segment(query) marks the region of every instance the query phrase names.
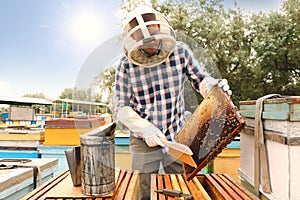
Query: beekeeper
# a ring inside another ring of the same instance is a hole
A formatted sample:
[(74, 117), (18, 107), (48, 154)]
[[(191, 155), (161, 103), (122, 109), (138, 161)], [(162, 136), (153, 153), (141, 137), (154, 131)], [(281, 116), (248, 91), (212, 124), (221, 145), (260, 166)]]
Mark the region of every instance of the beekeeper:
[(175, 33), (165, 16), (148, 6), (141, 6), (128, 13), (123, 22), (122, 36), (124, 55), (121, 59), (116, 71), (114, 95), (114, 111), (117, 120), (130, 130), (130, 147), (132, 158), (132, 169), (140, 171), (140, 182), (139, 193), (140, 199), (150, 199), (150, 179), (152, 173), (158, 173), (161, 165), (165, 173), (183, 173), (182, 164), (168, 155), (167, 150), (162, 140), (174, 141), (174, 136), (178, 133), (185, 122), (184, 83), (187, 78), (190, 81), (194, 89), (199, 92), (205, 97), (213, 87), (217, 85), (225, 91), (230, 92), (228, 84), (225, 79), (221, 80), (215, 79), (210, 76), (206, 70), (194, 57), (188, 46), (182, 42), (176, 41), (175, 37)]

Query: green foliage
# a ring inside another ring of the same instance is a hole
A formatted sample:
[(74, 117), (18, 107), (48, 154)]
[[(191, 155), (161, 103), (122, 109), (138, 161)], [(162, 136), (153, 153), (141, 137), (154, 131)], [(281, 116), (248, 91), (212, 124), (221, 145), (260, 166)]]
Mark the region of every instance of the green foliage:
[(23, 97), (38, 98), (42, 99), (46, 99), (45, 95), (42, 93), (35, 93), (31, 94), (24, 94)]
[(113, 89), (115, 80), (116, 67), (110, 67), (101, 72), (94, 80), (95, 83), (94, 83), (99, 89), (99, 90), (95, 97), (96, 101), (101, 102), (109, 103), (112, 104)]
[(61, 99), (71, 99), (85, 101), (92, 101), (91, 88), (83, 89), (79, 89), (75, 87), (76, 88), (66, 88), (62, 91), (60, 96), (58, 97)]
[[(35, 109), (35, 112), (38, 113), (43, 110), (43, 112), (48, 113), (50, 112), (50, 106), (40, 105), (35, 104), (37, 105), (32, 105), (31, 108)], [(44, 99), (47, 100), (52, 101), (48, 99), (47, 99), (43, 93), (35, 93), (31, 94), (24, 94), (23, 97), (36, 98)], [(26, 106), (21, 106), (23, 105), (19, 106), (20, 107), (28, 107)]]
[(114, 81), (116, 72), (116, 67), (110, 67), (112, 68), (108, 68), (104, 70), (104, 71), (100, 73), (99, 78), (99, 82), (101, 82), (103, 86), (104, 87), (108, 89), (110, 93), (111, 91), (112, 93), (113, 89), (115, 80)]
[(299, 1), (289, 0), (284, 3), (282, 12), (273, 12), (268, 15), (260, 16), (256, 16), (255, 20), (253, 24), (256, 34), (253, 42), (252, 47), (256, 53), (256, 58), (257, 62), (254, 69), (256, 70), (257, 80), (260, 84), (261, 94), (274, 93), (278, 93), (284, 95), (300, 95), (299, 81), (300, 82), (299, 76), (300, 74), (300, 37), (299, 24), (300, 20), (299, 15), (294, 12), (299, 11), (300, 5)]
[[(96, 98), (96, 97), (92, 95), (92, 91), (91, 87), (90, 87), (86, 89), (79, 89), (75, 87), (76, 88), (65, 88), (59, 97), (61, 99), (67, 99), (83, 101), (98, 102), (102, 102)], [(61, 105), (61, 103), (58, 103), (57, 106), (59, 108), (63, 106), (65, 110), (67, 106), (68, 108), (68, 110), (71, 111), (81, 111), (85, 113), (93, 113), (94, 111), (98, 113), (103, 113), (108, 112), (107, 108), (104, 106), (92, 106), (88, 104), (75, 104), (77, 103), (65, 105)]]
[(58, 97), (61, 99), (72, 99), (74, 89), (72, 88), (66, 88), (60, 93), (62, 94)]
[(248, 14), (243, 14), (237, 4), (235, 9), (225, 10), (221, 1), (207, 1), (203, 0), (197, 1), (174, 1), (170, 0), (158, 6), (159, 10), (169, 17), (172, 26), (177, 32), (182, 33), (190, 37), (202, 47), (206, 50), (207, 53), (215, 64), (222, 78), (227, 78), (233, 92), (232, 98), (236, 105), (242, 100), (256, 99), (264, 95), (271, 93), (278, 93), (284, 95), (300, 95), (299, 79), (300, 75), (299, 26), (300, 22), (299, 7), (299, 1), (295, 0), (288, 0), (284, 2), (281, 10), (268, 13)]

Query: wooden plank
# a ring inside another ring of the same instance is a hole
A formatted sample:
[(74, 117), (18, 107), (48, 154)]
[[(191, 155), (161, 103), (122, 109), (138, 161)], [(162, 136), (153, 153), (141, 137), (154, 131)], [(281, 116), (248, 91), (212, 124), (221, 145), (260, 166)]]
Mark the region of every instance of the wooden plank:
[[(269, 140), (283, 144), (287, 145), (287, 137), (277, 132), (272, 131), (264, 130), (264, 138), (268, 140)], [(242, 131), (241, 133), (243, 134), (247, 134), (253, 136), (254, 136), (254, 128), (246, 126)]]
[[(165, 189), (173, 189), (171, 180), (169, 174), (168, 176), (167, 174), (163, 176), (165, 185)], [(175, 198), (173, 197), (168, 197), (168, 200), (175, 200)]]
[(151, 182), (152, 183), (151, 190), (152, 191), (151, 198), (153, 200), (165, 200), (165, 196), (164, 194), (160, 194), (154, 191), (158, 190), (165, 189), (164, 179), (164, 175), (152, 174), (151, 179), (152, 177)]
[(255, 111), (241, 110), (239, 112), (243, 117), (248, 118), (254, 118), (255, 114)]
[(287, 111), (263, 111), (262, 116), (263, 119), (269, 119), (284, 120), (289, 120), (289, 115), (290, 117), (289, 113), (291, 112)]
[(124, 177), (123, 184), (120, 185), (122, 186), (120, 186), (118, 194), (114, 197), (114, 199), (119, 200), (124, 200), (128, 186), (128, 185), (130, 182), (131, 177), (133, 173), (132, 171), (126, 171), (126, 176)]
[(116, 173), (118, 173), (116, 183), (118, 186), (122, 180), (124, 175), (125, 175), (125, 170), (122, 170), (122, 169), (118, 172)]
[(251, 198), (249, 199), (259, 200), (256, 196), (245, 188), (243, 187), (233, 179), (233, 178), (226, 174), (224, 174), (221, 176), (225, 178), (229, 181), (228, 182), (232, 183), (235, 188), (240, 190), (241, 191), (243, 192), (240, 192), (248, 196), (249, 197)]
[(157, 185), (157, 189), (164, 189), (164, 186), (163, 175), (157, 175), (156, 178)]
[(225, 181), (227, 185), (233, 189), (231, 190), (233, 190), (244, 200), (250, 200), (251, 198), (247, 195), (243, 192), (245, 191), (240, 190), (240, 188), (235, 185), (235, 184), (230, 181), (232, 180), (227, 179), (226, 176), (225, 176), (222, 174), (218, 174), (218, 177), (224, 181), (224, 183)]
[(205, 182), (210, 186), (208, 187), (212, 190), (212, 194), (216, 195), (217, 197), (217, 199), (231, 200), (231, 199), (233, 200), (219, 184), (214, 180), (210, 174), (206, 174), (205, 176), (208, 181)]
[[(269, 103), (264, 101), (263, 107), (262, 118), (265, 119), (287, 120), (289, 119), (290, 108), (290, 104), (285, 102), (277, 102)], [(255, 116), (255, 111), (256, 107), (255, 104), (251, 105), (242, 105), (241, 103), (240, 108), (240, 112), (242, 116), (247, 117), (254, 118)]]
[[(191, 166), (195, 168), (197, 168), (197, 165), (191, 155), (187, 153), (184, 153), (188, 150), (183, 149), (180, 150), (180, 151), (175, 148), (174, 149), (174, 144), (176, 144), (175, 142), (173, 145), (172, 142), (169, 142), (164, 144), (168, 144), (169, 152), (170, 155), (178, 160)], [(190, 150), (192, 155), (192, 152), (187, 145), (186, 148), (187, 149), (188, 147), (189, 152)], [(181, 144), (179, 143), (177, 143), (177, 144)], [(182, 148), (182, 146), (179, 147)]]
[(291, 107), (290, 120), (293, 121), (300, 121), (300, 104), (292, 104)]
[[(263, 101), (264, 105), (263, 119), (277, 119), (295, 121), (300, 121), (300, 96), (292, 96), (283, 98), (275, 99), (271, 99), (265, 100)], [(240, 113), (245, 117), (249, 117), (254, 118), (255, 114), (255, 108), (256, 100), (253, 100), (249, 101), (241, 101), (240, 104)]]
[[(158, 182), (157, 180), (157, 176), (156, 174), (152, 174), (151, 177), (151, 196), (152, 200), (158, 200), (158, 194), (155, 192), (159, 187), (157, 183)], [(160, 177), (162, 177), (161, 175)]]
[(227, 183), (216, 174), (211, 174), (211, 175), (222, 187), (234, 200), (243, 200), (236, 192), (236, 191), (231, 188)]
[[(169, 175), (171, 180), (172, 188), (175, 190), (181, 191), (181, 188), (177, 179), (177, 178), (176, 174), (171, 174)], [(176, 199), (184, 200), (184, 198), (182, 197), (178, 198)]]
[[(264, 102), (264, 104), (281, 103), (282, 103), (299, 104), (300, 102), (300, 96), (285, 96), (281, 98), (266, 99), (262, 102)], [(247, 100), (249, 101), (242, 101), (239, 103), (244, 104), (255, 104), (256, 102), (256, 100), (249, 100), (251, 101)]]
[[(279, 112), (274, 111), (270, 111), (268, 112), (264, 111), (262, 114), (262, 118), (265, 119), (283, 120), (289, 120), (290, 113), (285, 111), (277, 111)], [(240, 113), (243, 117), (254, 118), (255, 114), (255, 111), (251, 111), (241, 110)]]
[(120, 187), (123, 181), (126, 174), (126, 170), (120, 170), (118, 176), (116, 183), (116, 188), (114, 193), (112, 199), (116, 199), (114, 198), (118, 195)]
[(192, 180), (192, 181), (196, 186), (200, 192), (202, 197), (201, 199), (207, 200), (211, 200), (211, 199), (207, 192), (202, 185), (197, 177), (194, 177)]
[[(56, 198), (71, 199), (82, 198), (86, 198), (90, 196), (88, 196), (83, 194), (81, 190), (83, 188), (81, 187), (74, 187), (72, 181), (71, 177), (70, 175), (66, 177), (60, 182), (52, 189), (46, 194), (47, 198)], [(110, 193), (112, 194), (108, 194), (107, 197), (110, 197), (114, 194)]]
[(180, 190), (181, 189), (177, 180), (176, 174), (171, 174), (169, 175), (171, 180), (172, 188), (176, 190)]
[[(158, 188), (156, 189), (164, 189), (164, 186), (163, 175), (159, 175), (158, 177), (157, 175), (157, 186)], [(161, 200), (165, 200), (165, 195), (162, 194), (158, 194), (158, 199)]]
[(32, 200), (41, 199), (41, 197), (45, 196), (46, 193), (50, 191), (53, 187), (63, 180), (69, 175), (69, 171), (65, 171), (63, 172), (57, 176), (51, 179), (47, 182), (40, 186), (23, 197), (21, 200)]
[(181, 190), (184, 194), (190, 194), (189, 188), (188, 188), (184, 179), (182, 175), (178, 174), (177, 175), (177, 179), (179, 183)]
[(1, 133), (0, 136), (0, 140), (15, 141), (42, 141), (44, 137), (44, 133), (29, 133), (29, 130), (28, 133), (19, 133), (21, 134), (15, 133)]
[(281, 113), (289, 112), (290, 110), (290, 104), (285, 102), (280, 102), (282, 103), (277, 102), (279, 103), (273, 103), (267, 104), (269, 103), (263, 103), (263, 111), (268, 112), (283, 112)]
[[(192, 180), (188, 181), (185, 182), (187, 186), (189, 188), (190, 194), (195, 198), (193, 199), (198, 199), (207, 200), (211, 198), (209, 198), (207, 199), (201, 192), (193, 181), (193, 180), (195, 177)], [(200, 185), (201, 185), (199, 181), (198, 181)]]
[(119, 185), (121, 185), (123, 181), (125, 176), (126, 176), (127, 171), (125, 170), (121, 170), (118, 172), (117, 181), (116, 182), (117, 188), (121, 186)]
[(139, 180), (139, 174), (136, 172), (135, 174), (134, 172), (131, 178), (129, 183), (128, 183), (129, 185), (126, 192), (125, 200), (130, 200), (137, 199), (138, 192)]
[[(263, 120), (263, 123), (264, 131), (273, 131), (281, 135), (288, 136), (288, 137), (299, 136), (300, 128), (300, 121), (273, 120)], [(255, 119), (247, 118), (245, 118), (246, 125), (248, 125), (245, 127), (255, 127)]]

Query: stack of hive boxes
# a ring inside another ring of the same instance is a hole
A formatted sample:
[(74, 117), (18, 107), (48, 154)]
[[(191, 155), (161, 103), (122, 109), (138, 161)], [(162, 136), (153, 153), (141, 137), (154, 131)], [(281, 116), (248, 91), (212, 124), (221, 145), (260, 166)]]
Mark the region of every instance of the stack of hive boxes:
[[(261, 194), (270, 199), (300, 199), (300, 192), (299, 188), (300, 182), (300, 161), (300, 96), (290, 96), (278, 98), (263, 100), (263, 111), (261, 116), (262, 120), (265, 144), (267, 155), (268, 169), (270, 176), (271, 193), (264, 192), (260, 186), (260, 190)], [(254, 159), (255, 139), (254, 133), (255, 127), (256, 100), (252, 101), (244, 101), (240, 102), (240, 113), (245, 117), (246, 126), (240, 134), (241, 158), (241, 165), (239, 170), (239, 174), (244, 184), (254, 188), (254, 176), (255, 178), (254, 164), (258, 159)]]
[(62, 171), (68, 169), (67, 163), (65, 155), (65, 150), (71, 149), (75, 146), (80, 145), (80, 135), (88, 132), (112, 121), (110, 115), (102, 115), (97, 117), (75, 118), (54, 118), (46, 121), (45, 126), (45, 139), (43, 145), (40, 145), (38, 148), (42, 158), (58, 158), (59, 160), (58, 166), (58, 170), (56, 174), (58, 174)]
[(83, 119), (69, 118), (65, 118), (51, 119), (45, 122), (45, 138), (44, 145), (79, 145), (80, 143), (80, 135), (88, 132), (105, 124), (106, 122), (104, 117), (100, 117), (96, 118), (89, 118)]
[(0, 158), (40, 158), (36, 147), (43, 143), (44, 139), (44, 130), (42, 127), (43, 122), (44, 124), (45, 119), (40, 118), (39, 120), (36, 119), (34, 113), (34, 109), (30, 108), (14, 107), (10, 107), (9, 112), (1, 113), (0, 122)]

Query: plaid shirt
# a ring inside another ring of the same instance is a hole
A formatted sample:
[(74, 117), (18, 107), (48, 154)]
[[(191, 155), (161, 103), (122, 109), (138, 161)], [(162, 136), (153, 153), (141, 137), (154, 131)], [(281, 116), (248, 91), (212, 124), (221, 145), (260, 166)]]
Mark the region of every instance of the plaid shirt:
[(142, 118), (146, 119), (152, 123), (164, 133), (169, 140), (174, 138), (184, 123), (184, 113), (185, 109), (184, 98), (184, 82), (186, 76), (191, 82), (193, 87), (199, 92), (199, 84), (207, 74), (206, 69), (197, 62), (187, 45), (181, 42), (177, 42), (177, 46), (174, 51), (165, 62), (157, 66), (150, 68), (144, 68), (130, 63), (126, 57), (122, 58), (116, 72), (116, 82), (114, 96), (114, 112), (117, 113), (118, 109), (124, 106), (131, 106)]

